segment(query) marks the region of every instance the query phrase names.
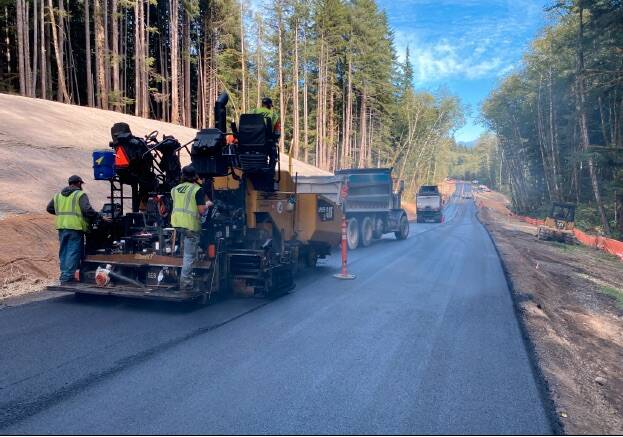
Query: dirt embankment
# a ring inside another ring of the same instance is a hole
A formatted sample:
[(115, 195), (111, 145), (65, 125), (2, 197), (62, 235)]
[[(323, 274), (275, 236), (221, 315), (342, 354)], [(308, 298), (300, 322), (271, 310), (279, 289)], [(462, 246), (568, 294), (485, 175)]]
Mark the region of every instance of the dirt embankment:
[(623, 307), (617, 297), (623, 296), (623, 264), (616, 258), (586, 247), (539, 241), (535, 238), (536, 228), (511, 218), (505, 206), (505, 199), (496, 193), (478, 196), (485, 206), (480, 212), (480, 218), (489, 230), (497, 246), (512, 284), (515, 301), (521, 318), (534, 349), (538, 364), (547, 382), (561, 423), (568, 434), (623, 434)]
[(58, 245), (52, 216), (39, 214), (10, 216), (0, 221), (0, 299), (22, 294), (40, 289), (52, 283), (58, 276)]
[[(162, 134), (173, 135), (183, 144), (193, 139), (197, 131), (191, 128), (104, 110), (83, 107), (44, 100), (4, 94), (0, 94), (0, 168), (0, 217), (12, 213), (43, 212), (51, 195), (63, 187), (71, 174), (79, 174), (86, 182), (85, 189), (96, 208), (104, 202), (110, 188), (106, 182), (92, 180), (92, 150), (109, 149), (110, 129), (115, 122), (127, 122), (135, 135), (142, 136), (157, 129)], [(293, 159), (293, 171), (303, 175), (326, 175), (330, 173), (300, 161)], [(282, 156), (281, 168), (288, 169), (288, 156)], [(187, 162), (189, 157), (182, 155), (182, 160)]]

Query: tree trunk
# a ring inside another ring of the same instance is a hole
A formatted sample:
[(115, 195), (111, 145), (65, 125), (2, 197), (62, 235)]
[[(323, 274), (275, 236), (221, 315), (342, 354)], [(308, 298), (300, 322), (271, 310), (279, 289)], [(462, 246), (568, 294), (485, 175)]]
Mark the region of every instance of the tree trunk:
[(562, 191), (559, 184), (559, 164), (557, 134), (557, 124), (555, 121), (555, 112), (553, 102), (552, 77), (552, 70), (550, 66), (548, 80), (549, 102), (549, 123), (551, 158), (553, 183), (556, 196), (560, 199), (562, 195)]
[(256, 15), (257, 34), (256, 45), (256, 57), (257, 79), (256, 77), (257, 86), (256, 107), (260, 108), (261, 102), (261, 95), (262, 73), (261, 75), (262, 67), (262, 39), (263, 25), (261, 15), (257, 14)]
[(316, 136), (315, 159), (315, 166), (322, 168), (323, 166), (323, 160), (322, 162), (324, 139), (324, 130), (323, 130), (325, 119), (324, 113), (325, 111), (325, 100), (324, 96), (325, 92), (324, 65), (325, 60), (324, 53), (324, 41), (321, 36), (319, 57), (318, 55), (319, 62), (318, 71), (318, 83), (317, 87), (318, 89), (316, 97)]
[(51, 100), (54, 94), (52, 80), (52, 61), (51, 57), (52, 51), (51, 39), (52, 39), (51, 31), (52, 25), (50, 21), (46, 29), (45, 45), (46, 67), (46, 89), (50, 91), (49, 95)]
[(142, 90), (143, 86), (142, 82), (143, 76), (142, 70), (143, 46), (143, 41), (142, 22), (143, 16), (142, 12), (143, 0), (135, 0), (134, 9), (134, 40), (135, 42), (134, 53), (135, 99), (134, 116), (142, 116)]
[(171, 122), (175, 124), (179, 124), (180, 109), (179, 104), (179, 76), (178, 67), (179, 63), (178, 28), (178, 12), (179, 14), (178, 0), (170, 0), (170, 42), (171, 52), (170, 57), (171, 61)]
[(303, 60), (303, 124), (304, 133), (303, 134), (304, 158), (305, 162), (309, 164), (309, 137), (308, 114), (308, 87), (307, 64), (307, 58), (306, 33), (304, 32), (303, 36), (304, 42), (303, 49), (304, 53)]
[(246, 67), (245, 44), (244, 21), (244, 2), (241, 0), (239, 4), (240, 8), (240, 33), (241, 55), (241, 84), (242, 88), (241, 93), (241, 113), (247, 113), (247, 88)]
[[(112, 40), (111, 65), (112, 67), (112, 93), (114, 101), (114, 109), (120, 112), (122, 109), (122, 94), (120, 88), (119, 50), (119, 37), (118, 14), (118, 0), (111, 0)], [(85, 4), (89, 1), (85, 0)]]
[(24, 9), (23, 13), (24, 23), (23, 27), (25, 44), (24, 45), (24, 56), (26, 71), (26, 92), (29, 97), (33, 97), (32, 84), (32, 74), (30, 60), (30, 36), (29, 1), (23, 1), (22, 4)]
[(352, 164), (352, 135), (353, 117), (352, 68), (352, 55), (349, 54), (347, 80), (347, 97), (345, 115), (343, 139), (342, 152), (343, 156), (341, 164), (342, 168), (350, 168)]
[(46, 0), (41, 0), (40, 9), (40, 33), (41, 37), (40, 50), (39, 54), (40, 56), (41, 71), (40, 76), (40, 95), (42, 99), (47, 99), (47, 78), (46, 74), (47, 72), (46, 57), (47, 59), (46, 50), (46, 46), (44, 42), (45, 38), (45, 6), (44, 1)]
[(361, 98), (360, 130), (360, 138), (359, 157), (358, 168), (366, 168), (368, 150), (367, 149), (367, 99), (365, 85), (364, 87)]
[(148, 0), (143, 2), (142, 11), (141, 29), (143, 54), (141, 62), (142, 67), (141, 71), (142, 75), (142, 95), (141, 99), (142, 105), (142, 117), (146, 118), (150, 118), (150, 107), (149, 84), (149, 76), (150, 66), (146, 64), (149, 57), (149, 33), (147, 29), (150, 25), (150, 3)]
[(16, 15), (18, 51), (18, 58), (19, 80), (20, 94), (24, 96), (27, 95), (26, 83), (25, 56), (25, 46), (23, 27), (24, 23), (23, 14), (23, 2), (26, 0), (17, 0), (16, 7)]
[(334, 105), (335, 101), (334, 96), (334, 91), (333, 87), (329, 87), (328, 97), (329, 101), (328, 103), (327, 126), (327, 141), (325, 153), (325, 169), (332, 171), (335, 169), (335, 160), (334, 153), (336, 128), (335, 124)]
[(285, 90), (283, 76), (283, 50), (282, 43), (283, 23), (282, 12), (280, 8), (278, 15), (278, 71), (279, 93), (279, 98), (280, 106), (279, 110), (280, 114), (281, 130), (281, 135), (279, 139), (279, 147), (281, 155), (285, 153)]
[[(589, 152), (589, 147), (590, 143), (588, 131), (588, 121), (586, 113), (585, 94), (584, 66), (583, 43), (583, 7), (580, 5), (579, 15), (578, 52), (577, 95), (577, 100), (579, 118), (580, 136), (581, 147), (584, 152)], [(604, 232), (606, 235), (610, 235), (610, 227), (605, 212), (604, 208), (597, 176), (597, 172), (592, 155), (588, 159), (589, 172), (594, 196)]]
[(94, 100), (94, 89), (92, 69), (92, 64), (90, 28), (90, 9), (89, 0), (84, 0), (84, 14), (85, 36), (85, 45), (86, 67), (87, 98), (88, 106), (93, 107), (95, 103)]
[(64, 103), (69, 103), (69, 96), (67, 90), (64, 71), (64, 65), (59, 46), (59, 42), (57, 29), (52, 1), (53, 0), (48, 0), (48, 5), (50, 13), (50, 19), (52, 32), (52, 36), (55, 52), (57, 68), (58, 91), (61, 96)]
[(37, 8), (38, 0), (33, 0), (33, 45), (32, 60), (33, 68), (31, 80), (31, 96), (36, 98), (36, 91), (38, 71), (38, 58), (39, 56), (37, 51), (38, 47), (38, 13)]
[(553, 201), (553, 198), (558, 198), (557, 193), (552, 193), (550, 185), (550, 176), (548, 173), (548, 160), (545, 151), (545, 136), (541, 101), (542, 103), (542, 87), (541, 78), (539, 78), (539, 83), (537, 97), (537, 129), (539, 144), (539, 148), (541, 155), (541, 159), (543, 170), (543, 178), (545, 182), (549, 201)]
[(102, 0), (94, 0), (94, 16), (95, 38), (96, 77), (97, 93), (98, 106), (102, 109), (108, 109), (108, 91), (106, 87), (106, 81), (105, 60), (106, 50), (104, 46), (104, 28), (102, 8)]
[[(109, 15), (108, 0), (103, 0), (103, 6), (102, 10), (103, 12), (104, 34), (104, 52), (105, 74), (106, 88), (109, 93), (112, 88), (111, 81), (111, 67), (109, 33)], [(108, 98), (110, 102), (110, 94)]]
[(298, 42), (298, 20), (295, 23), (294, 48), (293, 82), (293, 137), (292, 139), (293, 155), (295, 159), (299, 158), (300, 125), (299, 102), (299, 65)]
[[(64, 27), (65, 15), (64, 0), (59, 0), (57, 29), (58, 37), (59, 58), (62, 60), (64, 80), (67, 81), (66, 65), (65, 60), (65, 25)], [(57, 100), (63, 103), (64, 99), (61, 92), (57, 92)]]
[[(4, 33), (5, 45), (5, 53), (4, 53), (6, 60), (7, 73), (10, 74), (12, 73), (11, 66), (11, 53), (10, 34), (10, 30), (8, 25), (4, 29), (5, 35)], [(8, 8), (5, 4), (4, 8), (4, 12), (5, 22), (8, 24), (9, 20)]]
[(184, 120), (183, 122), (185, 126), (191, 126), (191, 79), (190, 44), (190, 15), (186, 9), (185, 13), (184, 34), (184, 47), (183, 51), (184, 61)]

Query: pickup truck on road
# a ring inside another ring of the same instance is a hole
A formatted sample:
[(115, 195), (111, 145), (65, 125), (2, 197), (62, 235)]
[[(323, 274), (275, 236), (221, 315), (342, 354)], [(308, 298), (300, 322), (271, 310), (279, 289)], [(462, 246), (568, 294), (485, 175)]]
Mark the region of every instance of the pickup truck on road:
[(442, 205), (441, 196), (438, 187), (435, 185), (424, 185), (420, 187), (416, 197), (417, 223), (424, 223), (429, 222), (440, 223), (442, 220)]

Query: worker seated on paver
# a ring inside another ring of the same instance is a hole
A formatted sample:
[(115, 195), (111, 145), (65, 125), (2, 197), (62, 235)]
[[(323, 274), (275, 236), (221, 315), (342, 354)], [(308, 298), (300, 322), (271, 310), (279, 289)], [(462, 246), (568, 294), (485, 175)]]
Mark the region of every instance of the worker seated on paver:
[(262, 101), (262, 107), (253, 110), (248, 114), (242, 114), (240, 118), (239, 129), (237, 133), (238, 145), (238, 156), (241, 167), (245, 172), (254, 174), (253, 181), (255, 187), (262, 190), (270, 191), (274, 190), (274, 183), (275, 169), (279, 161), (279, 154), (278, 143), (280, 136), (280, 124), (278, 116), (272, 107), (272, 99), (265, 97)]
[(201, 185), (202, 181), (198, 176), (192, 165), (187, 165), (182, 170), (182, 182), (171, 190), (173, 205), (171, 224), (181, 236), (183, 255), (183, 261), (180, 282), (180, 289), (189, 290), (193, 288), (192, 268), (197, 258), (201, 227), (201, 216), (205, 215), (212, 204)]
[(279, 141), (281, 134), (281, 125), (279, 117), (277, 113), (273, 108), (273, 104), (272, 99), (268, 97), (264, 97), (261, 103), (261, 107), (253, 109), (250, 114), (259, 114), (264, 116), (266, 120), (269, 120), (272, 127), (273, 134), (275, 142)]
[(47, 206), (47, 212), (55, 215), (55, 226), (58, 231), (59, 241), (60, 281), (61, 285), (65, 285), (75, 281), (75, 272), (79, 269), (84, 253), (84, 235), (87, 231), (90, 223), (99, 218), (109, 221), (93, 209), (86, 194), (82, 189), (84, 182), (80, 176), (73, 175), (68, 178), (68, 186), (54, 196)]

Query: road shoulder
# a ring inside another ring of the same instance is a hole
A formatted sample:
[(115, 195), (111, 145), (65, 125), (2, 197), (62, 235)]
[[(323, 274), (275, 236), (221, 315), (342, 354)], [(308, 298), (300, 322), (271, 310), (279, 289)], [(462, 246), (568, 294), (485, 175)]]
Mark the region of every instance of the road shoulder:
[(617, 289), (616, 284), (623, 284), (623, 265), (617, 259), (588, 248), (536, 241), (536, 230), (522, 223), (511, 220), (497, 207), (485, 207), (479, 211), (479, 218), (491, 236), (502, 261), (512, 293), (517, 313), (536, 365), (536, 373), (543, 378), (543, 389), (553, 403), (553, 418), (568, 434), (621, 434), (623, 430), (623, 309), (608, 293), (609, 289)]

